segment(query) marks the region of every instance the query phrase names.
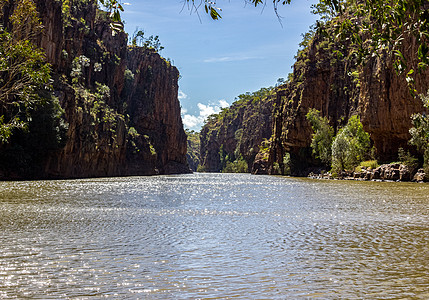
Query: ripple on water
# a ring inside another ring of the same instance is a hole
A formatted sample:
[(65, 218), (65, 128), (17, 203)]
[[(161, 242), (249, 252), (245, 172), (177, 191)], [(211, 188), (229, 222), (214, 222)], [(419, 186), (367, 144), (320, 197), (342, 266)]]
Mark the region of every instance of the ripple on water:
[(428, 298), (429, 282), (428, 212), (429, 192), (428, 185), (358, 182), (323, 181), (239, 174), (194, 174), (177, 176), (139, 177), (58, 181), (0, 182), (0, 227), (2, 234), (2, 246), (0, 250), (0, 298), (147, 298), (151, 299), (234, 298), (282, 299), (287, 298), (334, 298), (353, 299)]

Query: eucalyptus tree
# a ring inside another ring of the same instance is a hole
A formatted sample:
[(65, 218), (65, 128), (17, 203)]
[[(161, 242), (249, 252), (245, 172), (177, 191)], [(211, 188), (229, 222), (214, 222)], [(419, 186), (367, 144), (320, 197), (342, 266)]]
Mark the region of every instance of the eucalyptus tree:
[(31, 118), (31, 111), (46, 100), (40, 94), (49, 89), (50, 79), (50, 66), (45, 60), (45, 56), (44, 52), (33, 44), (32, 40), (42, 29), (35, 3), (31, 0), (22, 0), (17, 2), (12, 14), (9, 19), (10, 25), (8, 29), (4, 25), (5, 19), (2, 13), (9, 2), (8, 0), (0, 0), (0, 37), (0, 144), (8, 142), (12, 134), (15, 129), (26, 129)]
[(319, 111), (315, 109), (310, 109), (306, 116), (307, 119), (311, 125), (314, 132), (312, 136), (311, 146), (313, 154), (317, 158), (327, 165), (330, 165), (332, 156), (331, 149), (332, 142), (334, 137), (334, 129), (329, 125), (329, 121), (326, 117), (322, 117)]
[[(359, 56), (364, 58), (374, 54), (377, 49), (386, 49), (395, 54), (396, 60), (395, 64), (398, 72), (407, 72), (407, 80), (411, 85), (414, 81), (413, 76), (416, 70), (421, 70), (427, 67), (429, 63), (429, 1), (425, 0), (320, 0), (314, 7), (320, 13), (332, 18), (336, 32), (335, 37), (349, 40), (357, 47)], [(217, 20), (222, 19), (222, 9), (215, 0), (185, 0), (184, 4), (192, 11), (199, 11), (203, 9), (212, 19)], [(406, 35), (411, 35), (415, 38), (417, 45), (415, 55), (419, 59), (415, 62), (408, 62), (401, 51), (402, 41)], [(110, 12), (114, 24), (119, 24), (121, 19), (121, 13), (124, 9), (121, 0), (97, 0), (100, 4)], [(267, 5), (270, 1), (275, 12), (279, 17), (278, 6), (291, 4), (293, 0), (239, 0), (257, 7)]]
[[(330, 22), (330, 26), (334, 28), (333, 39), (347, 41), (355, 47), (358, 58), (362, 61), (371, 56), (376, 55), (382, 50), (386, 50), (394, 56), (396, 70), (400, 73), (405, 73), (407, 81), (413, 89), (414, 75), (429, 65), (429, 1), (425, 0), (321, 0), (313, 7), (315, 12), (322, 13), (325, 22)], [(216, 4), (216, 0), (185, 0), (190, 8), (195, 10), (204, 9), (215, 21), (221, 18), (222, 8)], [(402, 41), (408, 36), (412, 36), (415, 40), (417, 45), (413, 56), (418, 58), (414, 61), (408, 61), (402, 50)], [(256, 6), (264, 6), (271, 2), (274, 10), (279, 17), (278, 10), (279, 5), (291, 4), (293, 0), (243, 0), (244, 2)]]

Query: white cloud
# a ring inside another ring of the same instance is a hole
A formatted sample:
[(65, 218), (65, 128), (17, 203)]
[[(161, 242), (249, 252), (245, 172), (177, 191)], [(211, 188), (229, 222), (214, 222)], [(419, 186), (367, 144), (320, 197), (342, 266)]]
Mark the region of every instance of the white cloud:
[(193, 129), (201, 126), (202, 124), (201, 118), (199, 117), (187, 114), (185, 114), (182, 119), (184, 126), (189, 129)]
[(221, 108), (225, 108), (230, 106), (230, 104), (226, 101), (222, 99), (223, 100), (219, 100), (219, 105)]
[(200, 114), (200, 117), (206, 118), (210, 115), (217, 113), (220, 111), (219, 107), (215, 106), (211, 106), (202, 104), (203, 103), (198, 103), (198, 107), (200, 111), (199, 116)]
[(186, 99), (187, 97), (187, 96), (184, 92), (180, 90), (178, 93), (178, 98), (180, 101)]
[(214, 104), (208, 104), (208, 105), (201, 103), (197, 104), (199, 111), (198, 116), (194, 115), (186, 114), (186, 109), (182, 109), (182, 118), (184, 126), (189, 129), (195, 130), (199, 130), (204, 123), (208, 116), (215, 114), (220, 112), (222, 108), (229, 107), (229, 103), (223, 99), (218, 101), (218, 103)]

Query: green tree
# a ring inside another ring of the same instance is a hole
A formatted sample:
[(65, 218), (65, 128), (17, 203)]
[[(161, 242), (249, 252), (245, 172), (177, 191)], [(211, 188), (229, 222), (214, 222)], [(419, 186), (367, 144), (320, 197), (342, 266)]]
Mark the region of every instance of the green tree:
[[(346, 41), (355, 48), (357, 60), (362, 61), (383, 49), (392, 54), (395, 61), (395, 65), (398, 72), (407, 74), (406, 78), (412, 89), (413, 87), (415, 70), (425, 69), (429, 64), (429, 12), (427, 6), (427, 0), (394, 0), (390, 1), (380, 0), (321, 0), (316, 4), (312, 6), (313, 12), (320, 15), (323, 22), (318, 22), (317, 26), (319, 30), (323, 31), (323, 24), (331, 20), (335, 33), (330, 35), (335, 39)], [(215, 20), (220, 19), (222, 9), (216, 5), (216, 1), (208, 0), (185, 0), (191, 10), (198, 10), (201, 6)], [(406, 35), (414, 37), (417, 46), (413, 51), (418, 60), (414, 61), (407, 61), (402, 52), (402, 41)], [(292, 0), (273, 0), (272, 4), (277, 16), (278, 6), (290, 4)], [(269, 2), (262, 0), (246, 0), (246, 2), (256, 6), (264, 6)]]
[(332, 167), (334, 171), (341, 171), (347, 169), (353, 169), (370, 156), (370, 137), (368, 133), (364, 131), (363, 126), (360, 120), (359, 116), (352, 116), (345, 127), (341, 129), (335, 137), (332, 146)]
[[(0, 12), (4, 11), (6, 5), (13, 9), (8, 30), (4, 26), (0, 25), (0, 143), (8, 142), (15, 129), (26, 129), (31, 118), (31, 111), (36, 107), (46, 102), (46, 98), (41, 96), (41, 91), (49, 89), (50, 77), (50, 66), (45, 60), (45, 56), (42, 50), (36, 47), (31, 41), (40, 31), (41, 27), (35, 4), (32, 0), (25, 0), (17, 1), (12, 8), (8, 0), (0, 1)], [(0, 15), (0, 19), (4, 22), (3, 15)]]
[(248, 171), (248, 167), (247, 163), (242, 156), (239, 156), (238, 158), (233, 161), (226, 161), (225, 167), (222, 169), (222, 173), (247, 173)]
[(105, 8), (110, 14), (111, 23), (110, 25), (113, 31), (114, 32), (123, 31), (123, 24), (121, 18), (121, 14), (124, 10), (123, 6), (120, 0), (98, 0), (98, 2), (102, 8)]
[[(322, 21), (319, 25), (332, 19), (336, 19), (334, 25), (336, 32), (334, 36), (344, 41), (351, 42), (355, 47), (360, 60), (371, 55), (381, 49), (386, 49), (390, 53), (394, 53), (396, 60), (395, 64), (399, 72), (407, 72), (407, 80), (412, 87), (414, 80), (415, 69), (422, 69), (427, 67), (429, 63), (429, 13), (427, 7), (427, 0), (394, 0), (390, 1), (380, 0), (319, 0), (319, 3), (312, 6), (313, 12), (321, 15)], [(199, 8), (204, 8), (205, 12), (210, 15), (212, 19), (217, 20), (221, 18), (222, 8), (217, 6), (216, 1), (210, 0), (185, 0), (184, 5), (188, 5), (188, 10), (198, 12)], [(120, 0), (98, 0), (99, 4), (109, 10), (112, 20), (112, 29), (122, 31), (121, 14), (123, 7)], [(412, 35), (416, 41), (418, 46), (415, 51), (418, 60), (415, 64), (407, 62), (401, 51), (402, 42), (404, 35)], [(292, 0), (272, 0), (273, 8), (277, 15), (279, 5), (291, 4)], [(257, 6), (264, 6), (269, 2), (262, 0), (243, 0), (247, 3)], [(363, 40), (362, 36), (368, 37)]]
[[(410, 144), (416, 146), (419, 151), (423, 154), (424, 160), (424, 164), (425, 172), (429, 175), (429, 116), (425, 113), (419, 113), (415, 114), (411, 117), (413, 126), (409, 131), (411, 135)], [(425, 107), (429, 109), (429, 89), (426, 95), (419, 95)]]
[(160, 39), (159, 41), (159, 36), (154, 36), (152, 35), (147, 38), (144, 35), (144, 31), (137, 28), (134, 33), (132, 38), (131, 39), (131, 45), (135, 47), (137, 46), (142, 47), (146, 49), (152, 49), (158, 52), (162, 51), (164, 48), (161, 44)]
[(334, 134), (334, 130), (329, 124), (329, 120), (325, 117), (321, 117), (319, 111), (311, 108), (306, 116), (312, 127), (313, 131), (312, 139), (311, 144), (312, 150), (315, 157), (320, 159), (324, 164), (330, 165), (331, 161), (331, 147)]

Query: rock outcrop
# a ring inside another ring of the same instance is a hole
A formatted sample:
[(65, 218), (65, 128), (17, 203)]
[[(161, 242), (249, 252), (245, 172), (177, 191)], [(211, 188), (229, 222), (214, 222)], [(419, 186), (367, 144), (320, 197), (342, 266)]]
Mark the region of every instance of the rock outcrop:
[[(0, 165), (2, 179), (64, 178), (167, 174), (190, 172), (186, 160), (186, 135), (183, 128), (178, 97), (178, 70), (152, 49), (127, 46), (127, 35), (122, 32), (113, 34), (107, 13), (98, 10), (95, 1), (70, 1), (70, 7), (63, 7), (61, 1), (51, 0), (36, 0), (36, 4), (44, 29), (36, 42), (46, 53), (46, 59), (52, 65), (53, 92), (64, 112), (62, 117), (65, 124), (66, 138), (62, 146), (55, 149), (46, 149), (44, 155), (36, 160), (30, 154), (21, 169)], [(17, 134), (9, 145), (1, 148), (0, 152), (6, 152), (18, 145), (23, 137)]]
[(272, 94), (272, 88), (264, 88), (256, 92), (244, 94), (239, 96), (239, 100), (235, 102), (228, 108), (224, 109), (221, 113), (212, 116), (203, 127), (200, 134), (201, 144), (201, 165), (204, 171), (209, 172), (219, 172), (226, 167), (227, 162), (233, 163), (238, 160), (244, 160), (247, 165), (247, 171), (251, 171), (255, 158), (259, 151), (263, 141), (269, 139), (272, 134), (273, 114), (275, 98)]
[[(311, 169), (321, 163), (312, 158), (310, 146), (312, 134), (312, 128), (305, 116), (311, 107), (320, 111), (322, 115), (327, 117), (336, 131), (348, 121), (349, 117), (356, 114), (360, 115), (365, 131), (369, 133), (376, 149), (376, 157), (382, 161), (391, 161), (397, 159), (398, 147), (408, 148), (409, 132), (411, 125), (411, 114), (424, 111), (421, 101), (412, 95), (404, 75), (398, 75), (394, 68), (392, 55), (382, 50), (362, 65), (358, 64), (350, 54), (352, 50), (346, 45), (338, 45), (331, 42), (328, 37), (316, 33), (314, 38), (307, 48), (300, 53), (294, 66), (293, 79), (285, 85), (278, 103), (273, 129), (274, 136), (269, 159), (272, 174), (274, 163), (281, 163), (285, 154), (290, 153), (291, 160), (292, 174), (305, 177)], [(426, 92), (429, 82), (429, 72), (425, 71), (416, 75), (415, 87), (419, 93)], [(405, 58), (411, 61), (417, 59), (412, 56), (416, 47), (412, 38), (407, 38), (403, 41)], [(341, 56), (336, 55), (340, 52)]]
[[(406, 165), (399, 163), (393, 163), (391, 164), (385, 164), (378, 167), (374, 169), (370, 168), (362, 168), (361, 170), (353, 172), (344, 172), (340, 174), (338, 178), (342, 179), (351, 180), (378, 181), (393, 181), (410, 182), (408, 181), (417, 182), (427, 182), (428, 180), (425, 173), (423, 169), (414, 170)], [(309, 176), (310, 178), (323, 179), (334, 179), (331, 173), (323, 173), (319, 174), (310, 172)]]

